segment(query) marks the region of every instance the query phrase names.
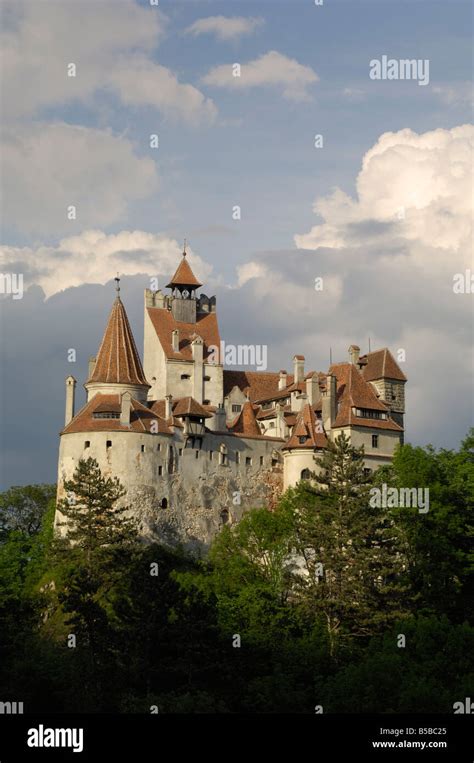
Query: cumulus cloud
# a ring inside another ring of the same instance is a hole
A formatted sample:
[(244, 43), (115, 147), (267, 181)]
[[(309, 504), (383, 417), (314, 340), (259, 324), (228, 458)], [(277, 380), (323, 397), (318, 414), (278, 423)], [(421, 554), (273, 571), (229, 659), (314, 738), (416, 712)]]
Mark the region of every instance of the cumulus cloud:
[[(91, 226), (107, 226), (125, 217), (130, 203), (151, 194), (158, 186), (156, 166), (151, 158), (137, 156), (132, 143), (124, 137), (117, 137), (107, 130), (100, 130), (61, 123), (47, 124), (31, 124), (28, 128), (19, 126), (5, 131), (2, 149), (3, 214), (9, 224), (23, 233), (44, 234), (72, 232)], [(71, 205), (76, 208), (76, 219), (68, 219), (68, 209)]]
[(383, 134), (372, 148), (365, 154), (356, 184), (357, 198), (353, 199), (338, 188), (329, 196), (316, 198), (313, 209), (322, 220), (307, 233), (294, 236), (298, 248), (316, 249), (320, 246), (338, 248), (354, 245), (363, 245), (376, 234), (390, 240), (410, 244), (409, 255), (413, 262), (433, 268), (437, 262), (441, 266), (448, 261), (447, 251), (456, 256), (456, 262), (467, 261), (472, 232), (472, 154), (474, 143), (474, 125), (462, 125), (449, 130), (439, 129), (420, 134), (408, 129)]
[(252, 34), (256, 29), (264, 24), (264, 19), (256, 17), (225, 17), (221, 15), (199, 19), (185, 29), (185, 33), (196, 37), (205, 34), (214, 34), (220, 40), (224, 41), (237, 39), (242, 36)]
[[(156, 64), (151, 55), (166, 32), (166, 19), (157, 8), (145, 8), (130, 0), (115, 2), (79, 3), (61, 0), (50, 0), (46, 3), (27, 0), (7, 0), (2, 4), (3, 20), (1, 39), (2, 59), (2, 95), (4, 106), (4, 118), (16, 119), (37, 114), (41, 109), (59, 104), (79, 102), (94, 106), (94, 99), (104, 90), (110, 90), (125, 103), (138, 103), (158, 109), (167, 117), (189, 118), (192, 122), (208, 121), (215, 118), (215, 106), (193, 86), (180, 83), (172, 72)], [(76, 65), (75, 76), (68, 76), (68, 64)]]
[(289, 100), (301, 101), (310, 100), (309, 86), (320, 80), (318, 76), (311, 67), (303, 65), (296, 61), (276, 51), (270, 51), (258, 58), (243, 65), (242, 63), (240, 76), (234, 76), (232, 64), (222, 65), (215, 67), (209, 71), (202, 80), (204, 84), (232, 89), (244, 89), (253, 87), (270, 86), (280, 88), (284, 97)]
[[(124, 276), (143, 274), (159, 278), (159, 288), (166, 286), (159, 276), (167, 277), (175, 271), (181, 256), (181, 247), (176, 240), (166, 236), (138, 231), (122, 231), (116, 234), (107, 235), (99, 230), (86, 230), (79, 235), (63, 238), (57, 246), (21, 247), (4, 246), (0, 249), (3, 272), (24, 272), (25, 289), (34, 284), (41, 286), (47, 298), (67, 288), (87, 284), (105, 284), (118, 272)], [(198, 278), (206, 279), (213, 269), (187, 247), (187, 256)]]
[[(401, 366), (410, 380), (407, 390), (407, 437), (411, 441), (455, 446), (467, 431), (466, 401), (470, 399), (472, 380), (472, 294), (453, 292), (453, 276), (472, 268), (472, 158), (474, 126), (464, 125), (448, 130), (441, 129), (418, 134), (409, 129), (383, 134), (363, 158), (354, 199), (339, 189), (317, 199), (313, 207), (320, 220), (309, 232), (294, 236), (298, 251), (264, 253), (239, 269), (241, 289), (231, 292), (226, 299), (226, 309), (235, 313), (239, 333), (248, 341), (269, 344), (269, 367), (286, 367), (295, 351), (307, 355), (308, 367), (326, 371), (330, 347), (334, 360), (347, 360), (347, 348), (353, 341), (367, 352), (369, 336), (373, 348), (388, 346), (394, 353), (403, 348), (407, 361)], [(323, 290), (316, 289), (317, 278), (322, 278)], [(256, 304), (260, 317), (255, 320)]]

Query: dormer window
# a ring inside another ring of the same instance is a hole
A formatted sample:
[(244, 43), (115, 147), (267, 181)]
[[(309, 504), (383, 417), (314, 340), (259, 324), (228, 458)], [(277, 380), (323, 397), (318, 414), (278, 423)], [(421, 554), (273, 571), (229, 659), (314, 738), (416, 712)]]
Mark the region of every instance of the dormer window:
[(237, 413), (241, 411), (242, 407), (242, 405), (238, 404), (232, 404), (232, 412)]
[(120, 419), (120, 412), (112, 411), (95, 411), (92, 415), (93, 420), (94, 419)]
[(299, 436), (299, 443), (302, 444), (306, 443), (307, 439), (308, 439), (307, 436)]

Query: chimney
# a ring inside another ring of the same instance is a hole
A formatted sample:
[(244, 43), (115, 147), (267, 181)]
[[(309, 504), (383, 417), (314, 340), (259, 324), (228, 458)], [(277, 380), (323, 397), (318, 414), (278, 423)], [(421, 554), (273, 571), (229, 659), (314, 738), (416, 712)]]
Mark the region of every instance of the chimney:
[(306, 380), (306, 394), (308, 399), (308, 403), (313, 407), (315, 405), (319, 402), (321, 396), (320, 392), (318, 376), (317, 372), (314, 372), (313, 376)]
[(179, 352), (179, 331), (180, 330), (176, 329), (172, 331), (172, 348), (173, 352)]
[(165, 396), (165, 419), (167, 420), (171, 418), (172, 414), (172, 395), (170, 394)]
[(295, 390), (291, 392), (290, 399), (290, 406), (291, 412), (297, 412), (301, 411), (304, 406), (308, 401), (305, 393), (299, 393), (299, 392)]
[(225, 408), (221, 405), (218, 406), (216, 410), (212, 419), (210, 419), (210, 427), (213, 431), (220, 432), (225, 432), (227, 428), (226, 425), (226, 412)]
[(74, 416), (75, 404), (75, 395), (76, 379), (70, 375), (65, 379), (66, 389), (65, 418), (65, 427), (72, 420)]
[(121, 396), (121, 405), (120, 420), (120, 424), (125, 426), (129, 426), (130, 424), (131, 404), (132, 396), (130, 392), (126, 391)]
[(279, 374), (280, 374), (279, 378), (278, 389), (280, 391), (285, 389), (287, 385), (287, 371), (285, 370), (280, 370)]
[(303, 381), (305, 373), (304, 370), (305, 357), (301, 355), (295, 355), (293, 359), (294, 365), (294, 383), (299, 383)]
[(88, 360), (88, 379), (92, 379), (91, 378), (94, 372), (96, 361), (96, 357), (94, 356), (90, 356)]
[(361, 348), (356, 345), (351, 345), (348, 350), (350, 358), (350, 362), (354, 365), (358, 365), (360, 353), (360, 349)]
[(193, 360), (196, 362), (201, 363), (203, 362), (203, 341), (200, 336), (196, 336), (196, 337), (191, 344)]
[(275, 433), (276, 437), (285, 438), (287, 436), (283, 410), (281, 404), (277, 402), (276, 407), (276, 428)]
[(337, 412), (337, 396), (336, 377), (330, 374), (328, 374), (326, 378), (326, 389), (322, 399), (322, 421), (325, 431), (328, 432), (332, 427), (335, 421)]

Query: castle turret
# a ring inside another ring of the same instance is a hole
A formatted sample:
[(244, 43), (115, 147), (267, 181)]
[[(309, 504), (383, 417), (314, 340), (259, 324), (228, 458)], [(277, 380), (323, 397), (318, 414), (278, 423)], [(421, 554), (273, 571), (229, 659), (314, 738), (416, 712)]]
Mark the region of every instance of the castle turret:
[(88, 394), (88, 402), (96, 393), (109, 394), (121, 394), (126, 391), (130, 392), (133, 398), (140, 400), (146, 400), (148, 390), (150, 386), (146, 380), (130, 326), (125, 309), (120, 297), (119, 278), (115, 278), (117, 295), (111, 310), (106, 328), (92, 372), (85, 386)]
[(195, 293), (197, 288), (202, 286), (195, 276), (186, 258), (186, 252), (184, 249), (182, 259), (175, 273), (167, 287), (172, 289), (173, 300), (171, 305), (173, 317), (178, 321), (189, 323), (196, 323), (197, 301)]

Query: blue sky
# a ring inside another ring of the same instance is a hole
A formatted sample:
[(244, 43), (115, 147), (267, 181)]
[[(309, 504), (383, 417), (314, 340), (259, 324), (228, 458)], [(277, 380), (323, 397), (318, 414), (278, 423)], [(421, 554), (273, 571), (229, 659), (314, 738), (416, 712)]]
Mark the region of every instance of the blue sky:
[[(63, 412), (63, 378), (71, 370), (64, 361), (65, 345), (82, 347), (74, 374), (82, 380), (88, 355), (96, 351), (110, 300), (110, 281), (119, 267), (136, 338), (141, 343), (141, 292), (152, 274), (170, 275), (184, 235), (188, 239), (191, 259), (221, 303), (221, 324), (230, 340), (269, 342), (271, 367), (289, 364), (292, 352), (305, 351), (311, 367), (324, 370), (329, 344), (342, 357), (351, 341), (410, 348), (412, 399), (408, 430), (412, 441), (454, 446), (465, 433), (470, 377), (469, 295), (452, 295), (451, 275), (469, 266), (472, 237), (466, 226), (466, 163), (473, 137), (460, 128), (472, 121), (471, 77), (472, 13), (470, 2), (325, 1), (322, 7), (310, 2), (168, 2), (160, 0), (158, 9), (144, 2), (3, 1), (6, 60), (2, 84), (4, 162), (2, 171), (4, 271), (24, 272), (27, 291), (23, 300), (2, 299), (4, 327), (3, 383), (18, 414), (5, 409), (5, 429), (9, 444), (7, 483), (54, 479), (57, 439)], [(414, 81), (371, 81), (369, 61), (382, 56), (430, 60), (430, 82), (425, 88)], [(243, 79), (251, 62), (259, 62), (272, 50), (278, 54), (279, 79), (269, 62), (254, 87), (211, 84), (217, 67), (241, 63)], [(196, 22), (212, 18), (255, 20), (255, 30), (222, 39), (216, 31), (194, 35), (187, 30)], [(438, 343), (458, 386), (453, 400), (445, 377), (431, 389), (425, 373), (436, 374)], [(28, 475), (21, 450), (33, 421), (46, 421), (26, 462), (32, 465)], [(310, 284), (323, 271), (329, 286), (317, 305)], [(27, 392), (13, 382), (35, 367), (35, 390)], [(77, 79), (64, 79), (64, 68), (71, 60), (77, 64)], [(66, 205), (78, 204), (77, 221), (65, 220)], [(86, 231), (99, 231), (105, 242), (101, 249)], [(48, 416), (38, 415), (39, 401), (46, 397)], [(148, 147), (151, 133), (159, 134), (159, 149)], [(394, 223), (400, 207), (407, 211), (404, 224)], [(233, 205), (241, 206), (242, 220), (232, 220)], [(314, 134), (323, 135), (323, 148), (314, 148)], [(439, 422), (433, 414), (444, 404), (445, 419)], [(22, 344), (28, 315), (28, 349)], [(323, 199), (317, 215), (312, 207), (317, 198)], [(51, 358), (47, 368), (40, 363), (45, 353)], [(124, 243), (124, 230), (136, 236)]]

